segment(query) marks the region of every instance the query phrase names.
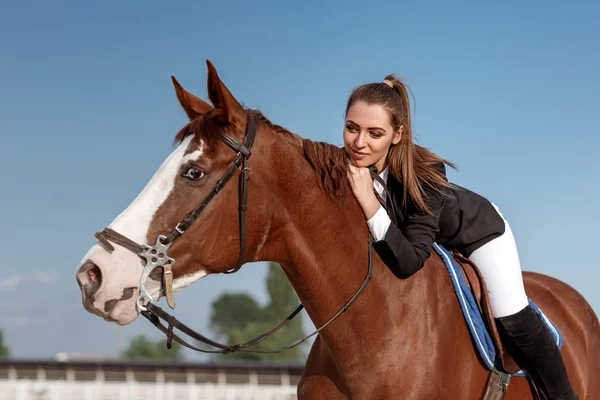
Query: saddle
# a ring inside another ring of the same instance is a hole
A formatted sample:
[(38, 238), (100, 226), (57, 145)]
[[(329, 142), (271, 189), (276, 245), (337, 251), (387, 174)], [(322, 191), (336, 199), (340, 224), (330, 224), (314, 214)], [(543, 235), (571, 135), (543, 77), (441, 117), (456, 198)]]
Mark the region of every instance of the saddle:
[[(526, 377), (529, 383), (535, 399), (541, 399), (539, 391), (531, 378), (526, 371), (520, 369), (501, 341), (491, 309), (487, 287), (479, 268), (470, 260), (455, 250), (449, 251), (437, 243), (433, 243), (433, 248), (442, 260), (447, 270), (473, 342), (483, 364), (491, 371), (483, 398), (485, 400), (502, 400), (507, 392), (511, 377)], [(559, 350), (563, 343), (563, 336), (559, 329), (547, 318), (543, 312), (530, 298), (529, 305), (539, 314), (556, 341)]]
[(485, 282), (477, 265), (472, 261), (453, 249), (450, 253), (462, 272), (466, 282), (474, 297), (481, 315), (495, 347), (496, 347), (498, 355), (498, 361), (505, 373), (514, 374), (521, 370), (512, 357), (504, 347), (501, 341), (491, 309), (490, 304), (489, 297)]

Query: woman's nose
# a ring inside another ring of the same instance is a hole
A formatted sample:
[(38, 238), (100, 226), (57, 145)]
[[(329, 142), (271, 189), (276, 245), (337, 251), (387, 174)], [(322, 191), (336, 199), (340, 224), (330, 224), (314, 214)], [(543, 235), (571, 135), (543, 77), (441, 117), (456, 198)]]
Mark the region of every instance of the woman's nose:
[(367, 141), (366, 142), (366, 137), (364, 134), (360, 133), (356, 136), (356, 138), (354, 144), (357, 149), (360, 149), (366, 147)]

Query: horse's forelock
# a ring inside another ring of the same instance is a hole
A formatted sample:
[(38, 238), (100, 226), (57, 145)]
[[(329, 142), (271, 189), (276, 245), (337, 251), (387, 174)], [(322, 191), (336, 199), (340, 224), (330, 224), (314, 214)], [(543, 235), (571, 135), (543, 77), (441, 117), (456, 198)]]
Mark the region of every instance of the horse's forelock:
[(180, 144), (185, 138), (191, 134), (198, 132), (199, 128), (200, 121), (203, 121), (203, 116), (198, 116), (183, 127), (176, 135), (174, 139), (174, 144)]

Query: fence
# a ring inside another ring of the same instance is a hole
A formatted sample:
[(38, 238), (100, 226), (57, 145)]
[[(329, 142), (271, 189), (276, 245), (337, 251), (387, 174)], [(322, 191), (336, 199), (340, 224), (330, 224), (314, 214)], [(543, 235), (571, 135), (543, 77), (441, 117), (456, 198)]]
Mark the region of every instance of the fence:
[(287, 363), (199, 363), (135, 363), (122, 361), (102, 362), (71, 362), (20, 360), (2, 360), (0, 364), (0, 400), (182, 400), (296, 400), (296, 387), (302, 372), (302, 365)]

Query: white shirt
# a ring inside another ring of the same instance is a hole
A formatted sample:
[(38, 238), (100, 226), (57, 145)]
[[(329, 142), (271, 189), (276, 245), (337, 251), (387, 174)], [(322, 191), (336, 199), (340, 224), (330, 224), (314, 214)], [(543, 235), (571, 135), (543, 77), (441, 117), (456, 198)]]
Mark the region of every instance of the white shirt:
[[(380, 206), (376, 213), (367, 221), (368, 226), (373, 237), (375, 241), (379, 241), (384, 239), (390, 224), (391, 224), (391, 220), (383, 206)], [(374, 180), (374, 187), (377, 192), (382, 198), (386, 203), (387, 199), (385, 193), (380, 183)], [(389, 172), (387, 166), (379, 175), (383, 181), (387, 183), (387, 178)]]

